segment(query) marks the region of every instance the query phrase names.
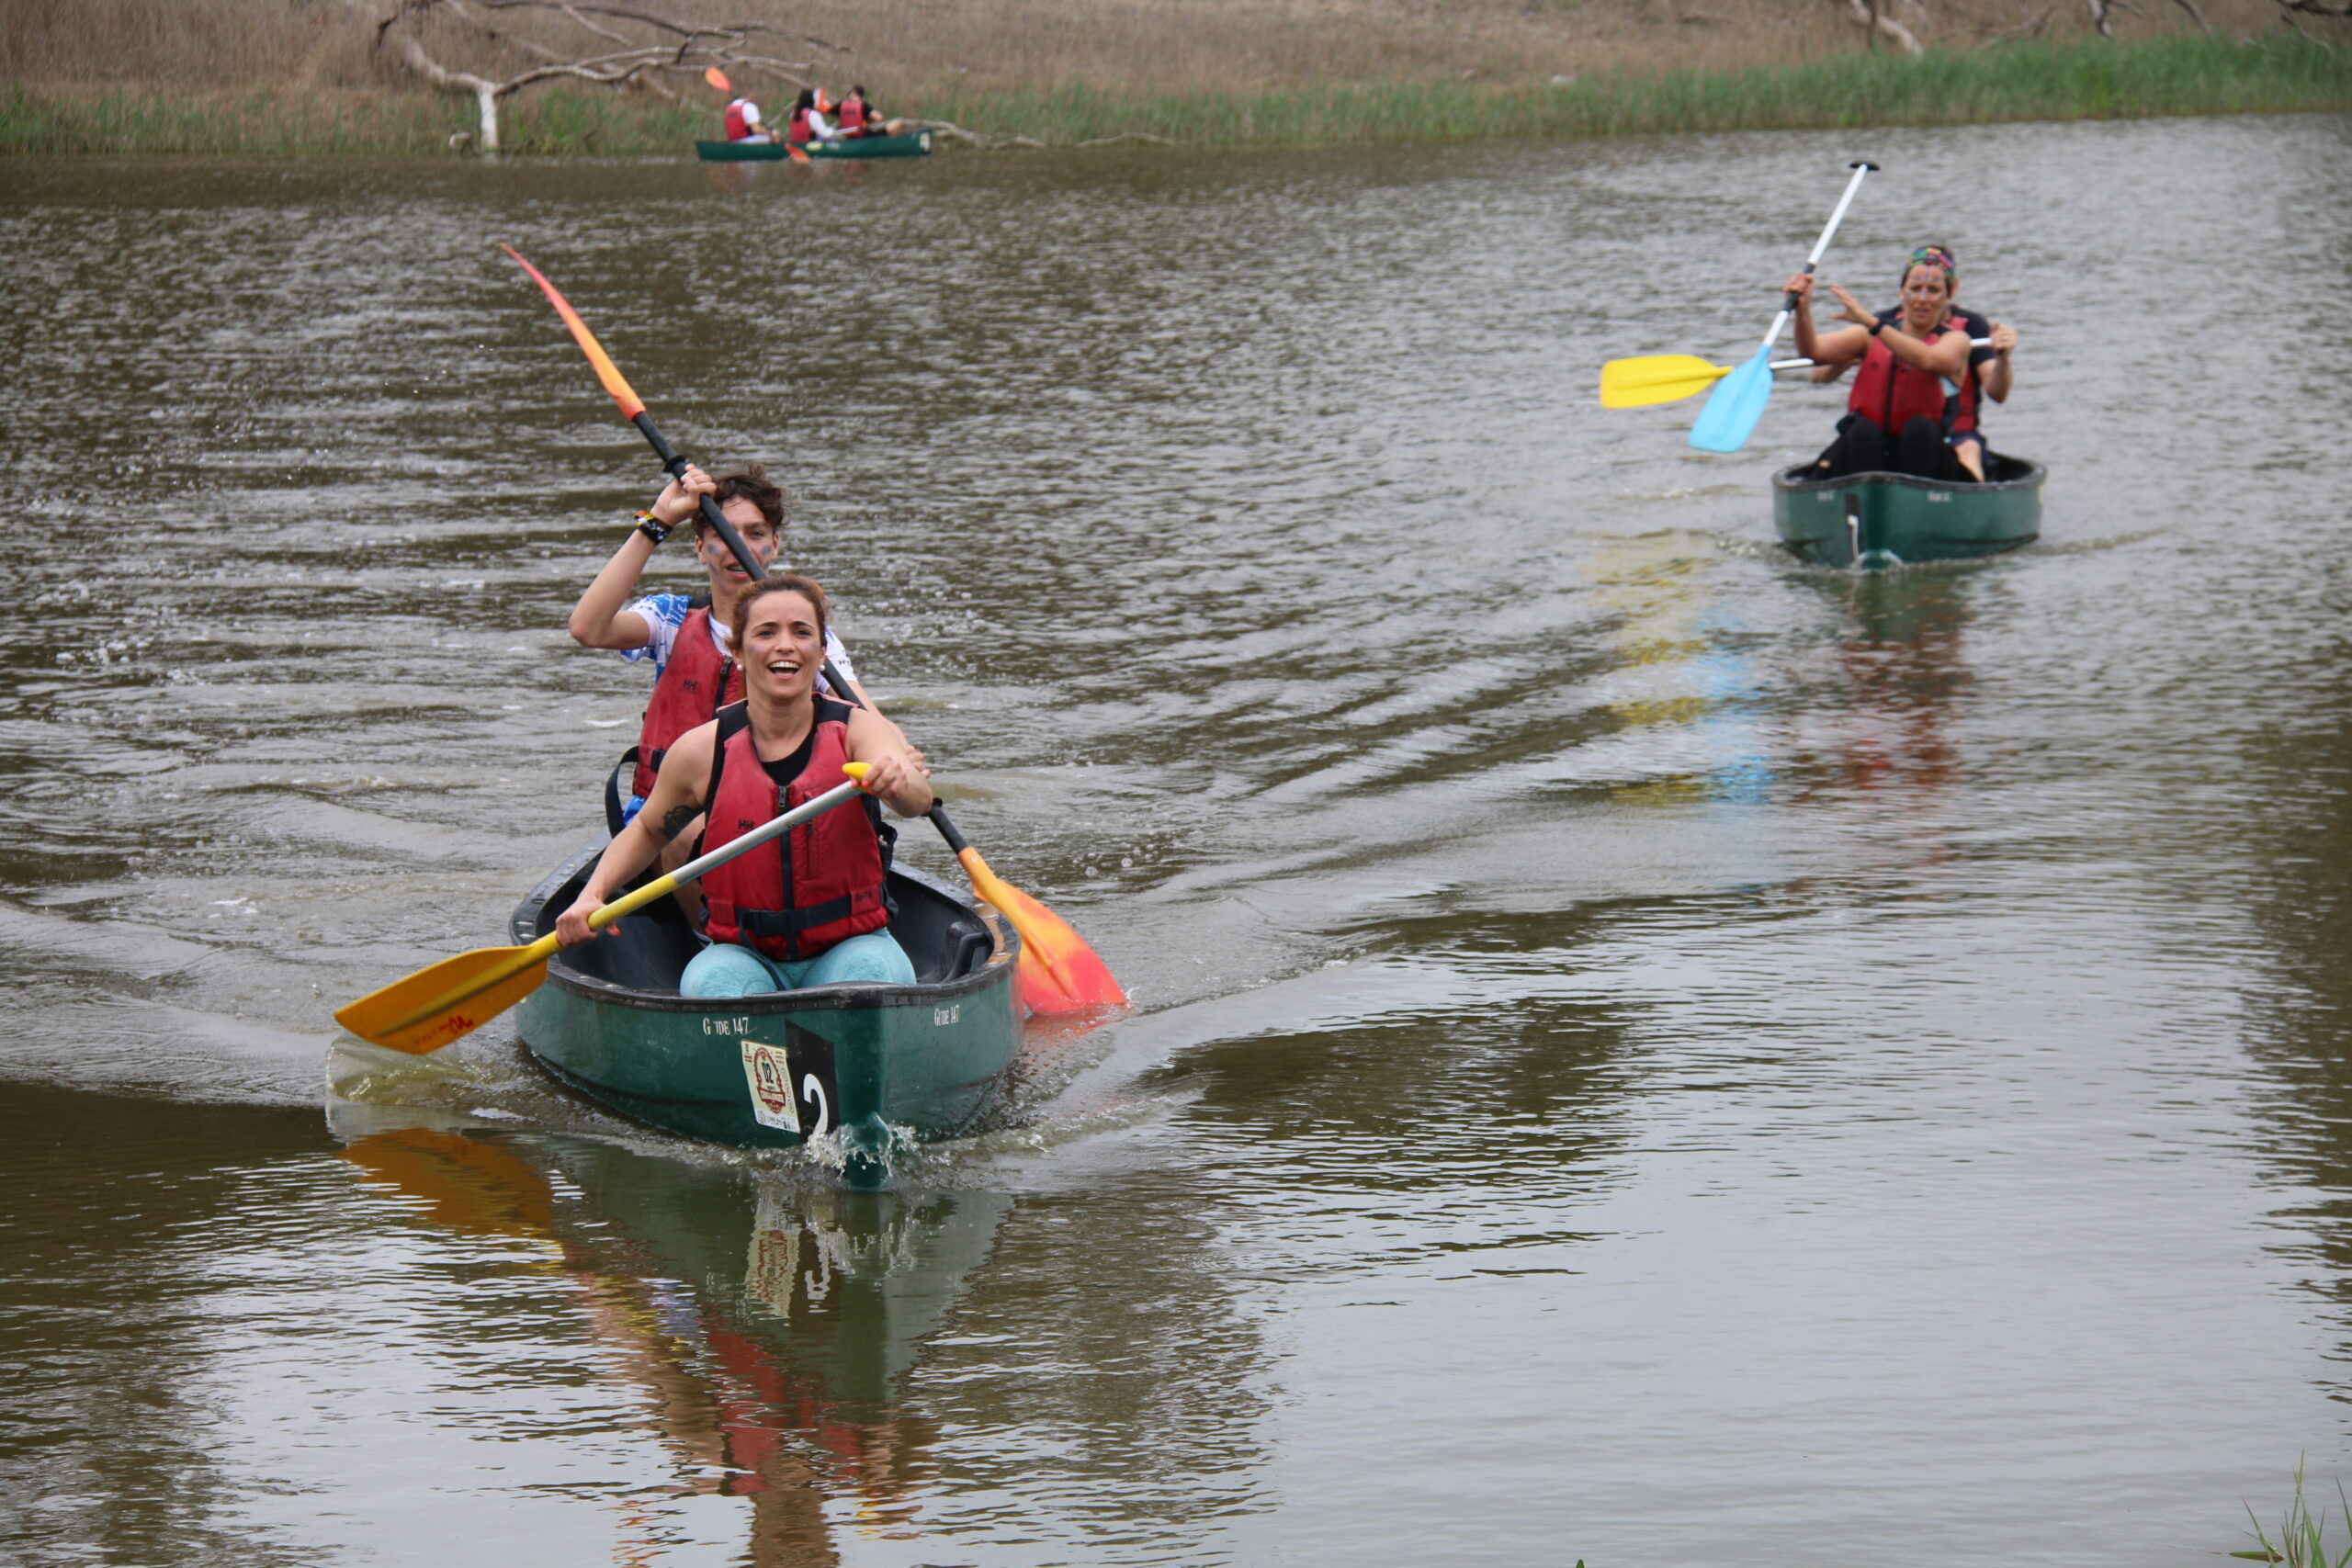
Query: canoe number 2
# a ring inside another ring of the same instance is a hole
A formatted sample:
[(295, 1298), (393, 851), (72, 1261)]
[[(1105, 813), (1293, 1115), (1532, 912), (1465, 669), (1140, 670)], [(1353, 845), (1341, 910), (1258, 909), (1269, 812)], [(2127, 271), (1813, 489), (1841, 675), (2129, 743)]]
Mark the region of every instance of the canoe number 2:
[[(752, 1117), (760, 1125), (808, 1139), (821, 1135), (832, 1128), (833, 1049), (831, 1042), (797, 1025), (786, 1024), (782, 1044), (742, 1039), (741, 1055)], [(745, 1029), (750, 1020), (720, 1020), (712, 1033), (726, 1032), (730, 1023)]]

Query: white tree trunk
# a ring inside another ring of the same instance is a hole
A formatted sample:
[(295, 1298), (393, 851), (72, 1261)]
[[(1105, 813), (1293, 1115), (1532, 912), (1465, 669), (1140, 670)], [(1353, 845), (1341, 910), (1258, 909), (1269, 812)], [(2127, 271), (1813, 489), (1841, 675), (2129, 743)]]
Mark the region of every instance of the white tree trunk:
[(497, 91), (493, 85), (478, 80), (473, 85), (479, 109), (480, 133), (479, 148), (484, 154), (495, 155), (500, 150), (498, 119)]

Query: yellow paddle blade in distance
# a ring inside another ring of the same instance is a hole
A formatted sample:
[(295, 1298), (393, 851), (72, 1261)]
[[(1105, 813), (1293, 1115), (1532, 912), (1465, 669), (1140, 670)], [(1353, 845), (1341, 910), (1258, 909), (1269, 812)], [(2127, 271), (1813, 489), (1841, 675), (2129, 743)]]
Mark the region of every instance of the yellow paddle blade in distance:
[(987, 865), (977, 851), (967, 846), (957, 854), (978, 895), (1005, 916), (1022, 938), (1022, 946), (1017, 973), (1021, 999), (1032, 1013), (1046, 1016), (1128, 1006), (1127, 997), (1099, 956), (1067, 922), (1034, 897), (1002, 881)]
[(537, 988), (546, 979), (546, 960), (556, 945), (552, 936), (530, 946), (479, 949), (449, 958), (354, 1001), (336, 1012), (336, 1021), (354, 1034), (372, 1043), (419, 1055), (435, 1051), (485, 1023)]
[(1729, 367), (1718, 367), (1694, 355), (1676, 355), (1620, 359), (1607, 363), (1601, 370), (1600, 397), (1604, 408), (1625, 408), (1655, 405), (1681, 400), (1705, 390), (1729, 373)]

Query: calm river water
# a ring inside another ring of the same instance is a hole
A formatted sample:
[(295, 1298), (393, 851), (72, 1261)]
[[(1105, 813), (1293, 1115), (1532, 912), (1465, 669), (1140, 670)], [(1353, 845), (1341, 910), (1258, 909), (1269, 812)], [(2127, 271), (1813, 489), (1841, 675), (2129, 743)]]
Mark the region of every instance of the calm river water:
[[(2352, 120), (2305, 118), (1304, 153), (939, 157), (916, 166), (13, 161), (0, 166), (5, 488), (17, 584), (1, 633), (0, 1558), (30, 1564), (1360, 1564), (2209, 1563), (2284, 1507), (2299, 1454), (2331, 1504), (2352, 1436), (2352, 665), (2345, 413), (2352, 405)], [(498, 242), (517, 243), (565, 288), (684, 448), (775, 465), (798, 495), (788, 558), (835, 589), (866, 682), (918, 738), (995, 866), (1077, 921), (1132, 987), (1136, 1016), (1086, 1036), (1033, 1036), (1013, 1107), (876, 1198), (839, 1193), (820, 1171), (650, 1139), (552, 1089), (498, 1026), (421, 1061), (339, 1042), (331, 1008), (440, 955), (501, 941), (512, 902), (596, 826), (600, 770), (633, 732), (646, 673), (565, 637), (568, 606), (654, 487), (649, 459)], [(1966, 300), (2020, 327), (2018, 394), (1989, 429), (2052, 469), (2045, 538), (2008, 559), (1865, 580), (1795, 567), (1769, 545), (1768, 472), (1826, 441), (1838, 394), (1784, 385), (1746, 453), (1690, 452), (1687, 406), (1604, 414), (1596, 368), (1630, 353), (1741, 357), (1860, 155), (1879, 160), (1825, 270), (1878, 298), (1915, 243), (1956, 246)]]

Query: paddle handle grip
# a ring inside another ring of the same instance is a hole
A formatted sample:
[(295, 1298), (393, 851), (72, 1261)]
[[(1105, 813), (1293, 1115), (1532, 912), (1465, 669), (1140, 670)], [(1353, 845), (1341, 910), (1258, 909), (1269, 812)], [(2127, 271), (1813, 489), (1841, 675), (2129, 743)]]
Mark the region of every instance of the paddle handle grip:
[[(733, 554), (752, 579), (758, 581), (766, 572), (713, 497), (705, 495), (697, 497), (701, 517)], [(630, 420), (644, 436), (662, 467), (675, 479), (682, 479), (688, 461), (672, 446), (652, 419), (649, 411), (639, 410)]]

